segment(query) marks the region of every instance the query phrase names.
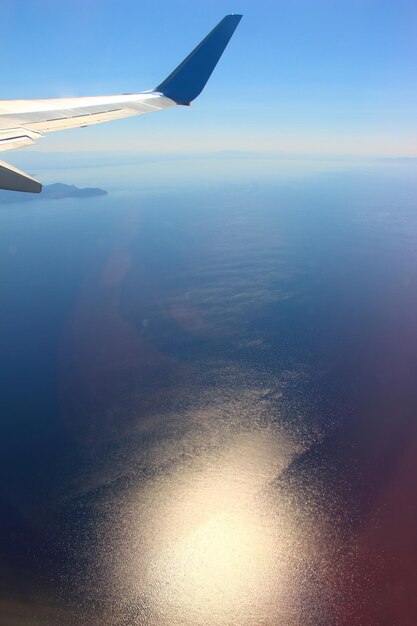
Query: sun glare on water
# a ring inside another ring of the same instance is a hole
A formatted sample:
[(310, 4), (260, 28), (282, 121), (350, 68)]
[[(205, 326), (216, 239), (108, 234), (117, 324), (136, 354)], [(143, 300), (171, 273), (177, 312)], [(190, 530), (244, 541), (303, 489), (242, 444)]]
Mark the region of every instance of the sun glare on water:
[(128, 537), (124, 539), (125, 555), (115, 577), (136, 606), (145, 601), (144, 616), (161, 624), (258, 624), (260, 616), (269, 614), (268, 605), (277, 601), (277, 594), (285, 596), (285, 575), (289, 559), (298, 540), (288, 505), (277, 513), (266, 496), (269, 484), (284, 470), (299, 451), (293, 443), (271, 431), (236, 434), (220, 452), (203, 454), (197, 459), (177, 465), (162, 477), (155, 479), (147, 492), (141, 491), (135, 503), (132, 499), (123, 514), (129, 525)]

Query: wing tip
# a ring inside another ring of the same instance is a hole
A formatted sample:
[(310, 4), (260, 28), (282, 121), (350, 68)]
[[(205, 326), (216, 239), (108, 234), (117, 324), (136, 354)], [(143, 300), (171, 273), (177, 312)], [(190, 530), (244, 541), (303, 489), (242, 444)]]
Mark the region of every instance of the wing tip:
[(172, 100), (177, 104), (188, 105), (201, 93), (242, 18), (242, 14), (227, 14), (182, 62), (154, 91), (162, 94)]
[(11, 191), (15, 191), (31, 193), (40, 193), (42, 190), (42, 185), (40, 182), (9, 164), (2, 161), (0, 161), (0, 189)]

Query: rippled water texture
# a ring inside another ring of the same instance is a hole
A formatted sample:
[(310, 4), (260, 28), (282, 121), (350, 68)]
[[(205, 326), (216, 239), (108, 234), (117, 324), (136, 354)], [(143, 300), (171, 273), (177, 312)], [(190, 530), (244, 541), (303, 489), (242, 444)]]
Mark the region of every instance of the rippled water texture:
[(215, 188), (125, 194), (84, 201), (66, 201), (0, 207), (1, 383), (1, 459), (0, 624), (173, 625), (414, 625), (417, 621), (416, 589), (417, 509), (416, 497), (417, 331), (417, 186), (414, 168), (393, 166), (295, 179), (275, 184), (236, 184)]

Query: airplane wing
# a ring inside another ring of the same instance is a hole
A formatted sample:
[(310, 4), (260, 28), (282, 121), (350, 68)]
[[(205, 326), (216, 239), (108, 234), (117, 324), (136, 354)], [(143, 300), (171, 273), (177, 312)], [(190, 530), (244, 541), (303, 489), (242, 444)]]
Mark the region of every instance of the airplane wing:
[[(82, 127), (165, 109), (178, 105), (189, 105), (202, 91), (241, 19), (242, 15), (229, 15), (224, 18), (174, 71), (162, 83), (152, 90), (134, 94), (97, 97), (87, 97), (32, 100), (0, 100), (0, 152), (31, 145), (43, 137), (45, 133), (71, 128)], [(40, 192), (43, 186), (31, 177), (4, 162), (0, 161), (0, 189), (6, 189), (15, 191)]]

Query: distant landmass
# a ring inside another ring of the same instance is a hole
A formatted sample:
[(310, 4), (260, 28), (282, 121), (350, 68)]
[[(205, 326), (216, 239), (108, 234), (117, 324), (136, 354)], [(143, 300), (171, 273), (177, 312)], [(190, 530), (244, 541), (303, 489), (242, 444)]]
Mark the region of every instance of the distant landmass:
[(81, 197), (85, 198), (101, 196), (109, 194), (106, 190), (99, 188), (89, 188), (91, 187), (80, 188), (74, 185), (69, 185), (61, 183), (56, 183), (50, 185), (44, 186), (41, 193), (42, 197), (54, 199)]
[(54, 200), (66, 198), (88, 198), (107, 195), (109, 194), (106, 190), (99, 188), (89, 188), (91, 187), (80, 188), (74, 185), (69, 185), (62, 183), (57, 183), (43, 186), (42, 192), (39, 194), (34, 194), (15, 192), (0, 190), (0, 204), (4, 204), (17, 203), (37, 200), (42, 199), (54, 199)]

